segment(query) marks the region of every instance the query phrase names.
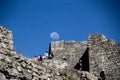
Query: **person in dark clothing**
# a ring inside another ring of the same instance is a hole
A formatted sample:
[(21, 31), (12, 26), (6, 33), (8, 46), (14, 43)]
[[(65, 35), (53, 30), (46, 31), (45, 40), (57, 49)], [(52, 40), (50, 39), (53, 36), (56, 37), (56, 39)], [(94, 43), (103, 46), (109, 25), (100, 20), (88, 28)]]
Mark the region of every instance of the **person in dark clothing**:
[(64, 55), (62, 59), (65, 61), (66, 61), (66, 59)]
[(106, 77), (104, 71), (101, 71), (100, 74), (101, 80), (106, 80)]
[(42, 56), (40, 54), (38, 57), (38, 61), (42, 61)]

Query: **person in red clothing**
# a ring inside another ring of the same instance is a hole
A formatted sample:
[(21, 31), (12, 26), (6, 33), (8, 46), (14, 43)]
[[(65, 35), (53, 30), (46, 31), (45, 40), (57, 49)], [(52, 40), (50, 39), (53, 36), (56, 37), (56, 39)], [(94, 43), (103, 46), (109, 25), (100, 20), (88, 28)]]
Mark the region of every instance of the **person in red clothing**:
[(38, 59), (35, 55), (33, 58), (33, 60), (38, 61)]

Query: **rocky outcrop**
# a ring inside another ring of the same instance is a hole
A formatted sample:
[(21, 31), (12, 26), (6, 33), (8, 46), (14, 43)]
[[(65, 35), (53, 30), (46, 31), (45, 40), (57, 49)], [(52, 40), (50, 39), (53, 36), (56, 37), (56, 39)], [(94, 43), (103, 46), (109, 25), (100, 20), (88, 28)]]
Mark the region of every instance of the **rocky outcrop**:
[[(13, 51), (10, 51), (10, 52), (3, 54), (5, 53), (0, 53), (0, 80), (50, 80), (48, 79), (53, 80), (79, 80), (83, 79), (83, 80), (86, 78), (84, 77), (80, 79), (80, 73), (78, 76), (77, 72), (72, 72), (67, 70), (67, 62), (62, 61), (58, 60), (53, 60), (55, 59), (49, 60), (43, 60), (43, 62), (42, 63), (25, 57), (20, 54), (17, 53)], [(95, 80), (97, 79), (92, 79), (92, 78), (91, 76), (91, 80)], [(88, 75), (87, 76), (88, 78)]]
[(75, 72), (68, 71), (68, 62), (63, 60), (59, 60), (54, 58), (52, 59), (43, 59), (43, 60), (42, 62), (36, 61), (35, 61), (32, 59), (26, 57), (21, 54), (20, 54), (15, 51), (14, 52), (13, 42), (12, 31), (9, 30), (1, 26), (0, 29), (0, 80), (80, 80), (80, 76)]
[[(53, 54), (53, 58), (51, 59), (43, 59), (42, 62), (36, 61), (32, 59), (26, 57), (21, 54), (17, 53), (14, 49), (12, 33), (13, 32), (1, 26), (0, 27), (0, 80), (98, 80), (99, 76), (100, 78), (99, 73), (102, 71), (104, 71), (107, 79), (110, 80), (118, 80), (120, 79), (119, 75), (120, 71), (120, 44), (115, 44), (114, 40), (110, 39), (106, 39), (104, 35), (97, 34), (93, 34), (89, 35), (88, 41), (74, 42), (76, 41), (59, 41), (51, 42), (50, 45), (49, 54)], [(80, 69), (79, 63), (81, 59), (82, 63), (82, 68)]]
[(57, 74), (60, 73), (56, 70), (52, 68), (54, 67), (48, 66), (48, 64), (44, 59), (44, 63), (43, 63), (36, 61), (33, 60), (25, 57), (23, 55), (19, 54), (15, 51), (14, 51), (13, 47), (12, 32), (3, 27), (0, 27), (0, 80), (42, 80), (46, 79), (45, 80), (49, 78), (54, 79), (60, 80), (60, 78), (63, 78), (59, 75)]
[(2, 26), (0, 26), (0, 48), (3, 49), (1, 48), (5, 49), (4, 48), (9, 50), (13, 50), (13, 40), (12, 31), (8, 30), (5, 30), (7, 29)]

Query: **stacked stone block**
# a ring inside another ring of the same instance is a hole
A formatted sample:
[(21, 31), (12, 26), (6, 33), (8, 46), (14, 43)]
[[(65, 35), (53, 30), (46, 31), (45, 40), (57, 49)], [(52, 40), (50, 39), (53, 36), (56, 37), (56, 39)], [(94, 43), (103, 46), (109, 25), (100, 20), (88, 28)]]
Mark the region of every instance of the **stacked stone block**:
[(13, 40), (12, 31), (8, 30), (2, 26), (0, 26), (0, 48), (8, 49), (9, 50), (13, 50)]
[(87, 42), (85, 41), (86, 42), (82, 42), (68, 41), (58, 41), (54, 42), (51, 42), (51, 52), (54, 56), (55, 60), (56, 59), (62, 60), (63, 58), (64, 57), (65, 57), (67, 62), (69, 66), (68, 69), (73, 69), (75, 65), (79, 62), (79, 60), (82, 56), (87, 48)]
[(100, 77), (100, 72), (103, 71), (104, 71), (107, 79), (110, 80), (118, 80), (120, 79), (119, 74), (120, 76), (120, 44), (115, 44), (115, 41), (111, 39), (106, 39), (106, 37), (104, 35), (100, 34), (91, 34), (88, 36), (88, 40), (87, 42), (83, 42), (67, 41), (61, 41), (51, 42), (51, 51), (56, 59), (62, 59), (63, 56), (65, 56), (69, 65), (69, 68), (67, 69), (73, 69), (75, 65), (83, 55), (88, 47), (89, 49), (88, 53), (89, 55), (89, 59), (90, 73), (94, 74), (95, 76)]
[[(52, 63), (48, 63), (50, 62), (45, 60), (44, 59), (43, 63), (42, 63), (38, 61), (32, 60), (34, 59), (27, 58), (20, 54), (19, 54), (13, 50), (12, 32), (9, 30), (1, 26), (0, 29), (0, 80), (49, 80), (47, 79), (54, 80), (64, 80), (63, 76), (65, 75), (60, 75), (59, 71), (56, 70), (58, 69), (54, 69), (56, 68), (60, 68), (58, 67), (61, 66), (64, 68), (65, 63), (61, 63), (61, 65), (59, 64), (58, 66), (59, 61), (50, 61)], [(53, 67), (54, 65), (54, 68)]]
[(120, 74), (120, 66), (116, 64), (119, 64), (120, 62), (120, 46), (116, 44), (115, 45), (115, 41), (111, 39), (106, 39), (105, 36), (96, 34), (92, 34), (94, 35), (90, 35), (89, 38), (89, 47), (90, 45), (89, 49), (90, 48), (89, 52), (90, 56), (89, 55), (90, 61), (90, 72), (99, 77), (101, 71), (104, 71), (106, 75), (106, 78), (109, 80), (115, 80), (120, 78), (119, 76)]
[[(107, 80), (119, 80), (120, 78), (120, 44), (115, 44), (115, 41), (111, 39), (105, 39), (107, 38), (103, 35), (99, 34), (93, 34), (89, 35), (88, 40), (88, 41), (79, 42), (71, 41), (59, 41), (51, 42), (50, 47), (50, 54), (51, 52), (54, 56), (55, 57), (51, 60), (44, 60), (43, 63), (38, 62), (25, 57), (15, 52), (13, 46), (13, 41), (12, 32), (9, 30), (1, 26), (0, 27), (0, 70), (0, 79), (5, 80), (45, 80), (49, 78), (49, 79), (56, 80), (62, 80), (67, 79), (65, 80), (70, 80), (71, 75), (69, 75), (69, 77), (62, 74), (67, 74), (65, 73), (60, 74), (58, 70), (63, 69), (62, 71), (65, 72), (63, 68), (64, 68), (71, 72), (70, 70), (73, 70), (75, 65), (76, 65), (86, 52), (87, 48), (88, 49), (89, 59), (90, 73), (88, 72), (84, 72), (83, 70), (83, 74), (87, 76), (90, 80), (97, 80), (97, 77), (99, 77), (101, 71), (104, 71), (106, 76)], [(76, 80), (81, 80), (78, 75)], [(63, 57), (67, 58), (66, 59), (66, 61), (63, 60)], [(84, 61), (86, 59), (85, 55), (84, 57)], [(76, 73), (74, 76), (77, 75)]]

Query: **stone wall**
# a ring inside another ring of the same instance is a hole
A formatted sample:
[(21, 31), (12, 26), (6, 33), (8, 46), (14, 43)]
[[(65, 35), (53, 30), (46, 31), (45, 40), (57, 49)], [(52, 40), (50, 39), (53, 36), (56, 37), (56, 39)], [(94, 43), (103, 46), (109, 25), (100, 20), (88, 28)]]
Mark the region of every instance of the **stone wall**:
[[(87, 42), (83, 42), (67, 41), (61, 41), (51, 42), (51, 51), (56, 59), (62, 59), (63, 56), (65, 56), (68, 63), (69, 64), (68, 69), (74, 69), (75, 64), (80, 60), (78, 59), (82, 59), (84, 61), (83, 64), (84, 62), (84, 67), (88, 68), (90, 69), (83, 69), (86, 70), (91, 71), (89, 72), (95, 75), (95, 76), (100, 77), (100, 72), (103, 71), (104, 71), (107, 79), (110, 80), (116, 80), (120, 79), (119, 74), (120, 76), (120, 46), (119, 44), (115, 44), (115, 41), (111, 39), (105, 39), (107, 38), (103, 35), (99, 34), (92, 34), (88, 36), (88, 40)], [(87, 53), (89, 57), (89, 59), (86, 58), (88, 57), (84, 55)], [(88, 52), (85, 51), (89, 50), (88, 51)], [(89, 61), (88, 62), (88, 63), (85, 62)], [(86, 67), (87, 66), (89, 67)]]
[[(0, 80), (81, 80), (79, 75), (74, 72), (74, 73), (70, 71), (66, 71), (66, 70), (68, 66), (67, 62), (65, 61), (60, 60), (56, 59), (43, 59), (42, 62), (36, 61), (32, 59), (26, 57), (20, 54), (18, 54), (15, 50), (14, 52), (13, 45), (12, 36), (12, 32), (5, 28), (1, 27), (0, 28), (0, 32), (1, 30), (0, 35)], [(98, 78), (93, 75), (89, 73), (83, 72), (85, 76), (86, 74), (87, 76), (91, 80), (94, 78), (94, 80), (98, 80), (96, 79)], [(83, 80), (85, 77), (82, 78), (82, 79)]]
[(90, 48), (89, 52), (90, 56), (89, 55), (90, 61), (90, 72), (97, 76), (99, 76), (100, 72), (103, 71), (104, 71), (108, 80), (115, 80), (120, 79), (119, 74), (120, 76), (120, 46), (117, 44), (115, 44), (115, 41), (111, 39), (106, 39), (104, 35), (92, 34), (94, 35), (89, 35), (89, 48)]
[(66, 58), (66, 62), (67, 61), (69, 66), (68, 69), (73, 69), (75, 65), (79, 62), (80, 56), (81, 58), (83, 54), (87, 48), (87, 42), (82, 42), (68, 41), (58, 41), (54, 42), (51, 42), (51, 53), (53, 54), (55, 59), (57, 59), (62, 60), (64, 56)]
[[(34, 61), (33, 59), (27, 58), (13, 50), (13, 43), (12, 32), (9, 30), (1, 26), (0, 29), (0, 80), (47, 80), (48, 78), (53, 80), (54, 79), (59, 80), (63, 80), (63, 78), (57, 70), (58, 69), (53, 69), (52, 61), (50, 65), (48, 62), (49, 61), (44, 60), (44, 62), (42, 63), (38, 61)], [(54, 68), (56, 68), (55, 64), (54, 63)], [(63, 67), (64, 69), (64, 64)], [(57, 66), (57, 63), (56, 64)], [(51, 66), (48, 66), (49, 65)]]
[(12, 31), (8, 30), (2, 26), (0, 26), (0, 48), (7, 48), (9, 50), (13, 50), (13, 40)]
[[(85, 80), (86, 76), (89, 80), (97, 80), (101, 71), (104, 71), (106, 76), (107, 80), (119, 80), (120, 78), (120, 44), (115, 44), (115, 41), (111, 39), (105, 39), (107, 38), (103, 35), (99, 34), (93, 34), (89, 35), (88, 40), (89, 41), (74, 42), (76, 41), (59, 41), (51, 42), (50, 47), (50, 54), (51, 52), (54, 56), (53, 59), (48, 60), (44, 59), (43, 59), (42, 63), (37, 61), (35, 61), (32, 59), (27, 58), (20, 54), (19, 54), (15, 51), (14, 50), (13, 45), (13, 41), (12, 32), (9, 30), (1, 26), (0, 29), (0, 74), (0, 79), (3, 80), (47, 80), (48, 78), (52, 80)], [(77, 63), (79, 62), (79, 59), (81, 59), (83, 64), (83, 71), (76, 71), (74, 73), (74, 68)], [(80, 76), (81, 72), (82, 73), (84, 74), (83, 79)], [(67, 60), (63, 60), (63, 57), (67, 58), (65, 59)], [(90, 74), (89, 72), (90, 70)]]

